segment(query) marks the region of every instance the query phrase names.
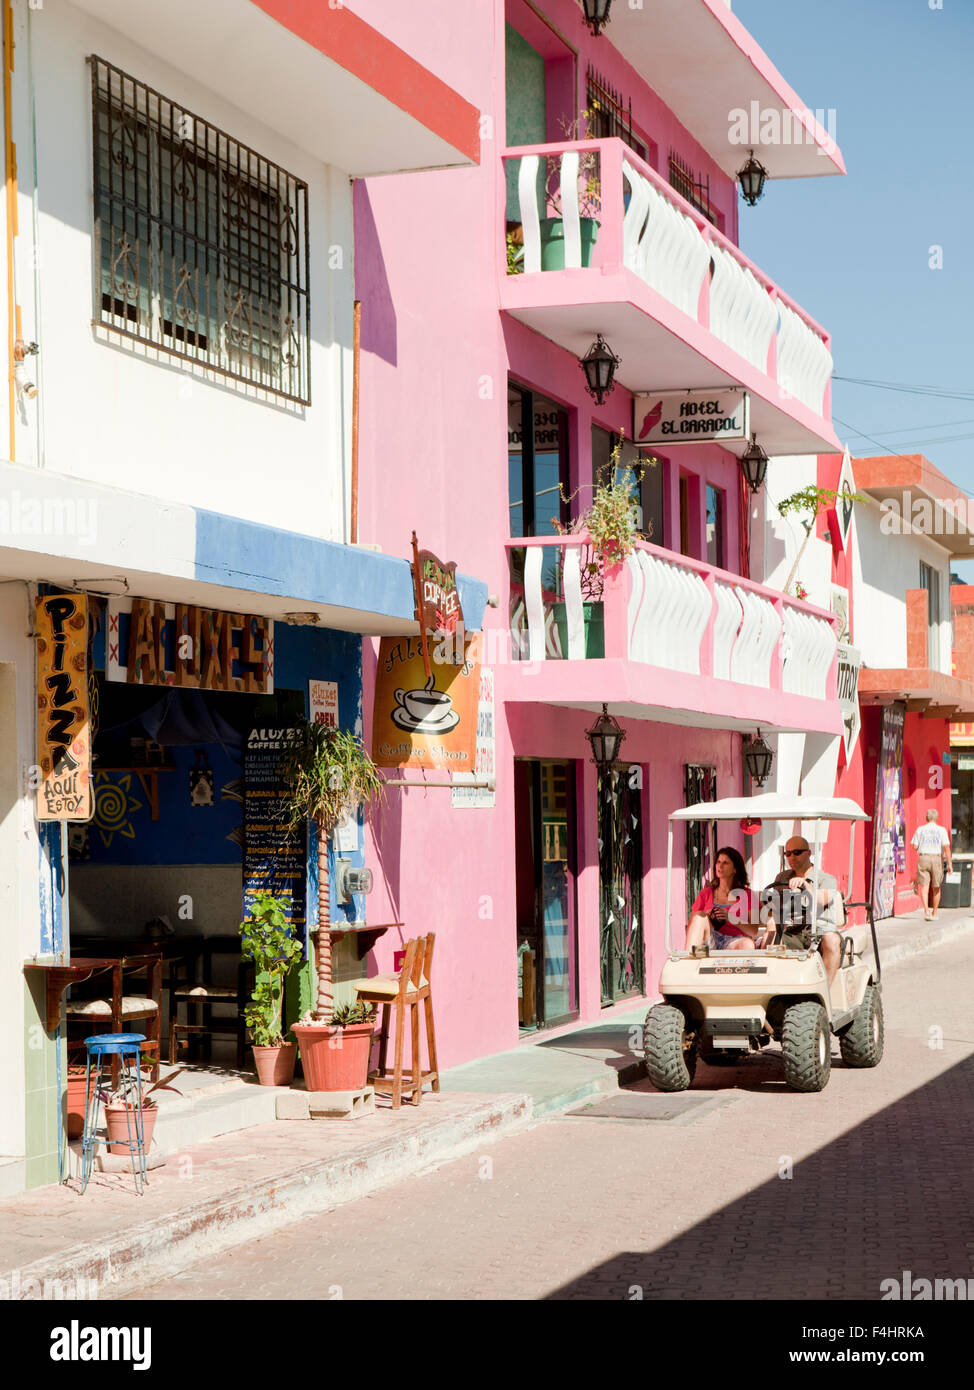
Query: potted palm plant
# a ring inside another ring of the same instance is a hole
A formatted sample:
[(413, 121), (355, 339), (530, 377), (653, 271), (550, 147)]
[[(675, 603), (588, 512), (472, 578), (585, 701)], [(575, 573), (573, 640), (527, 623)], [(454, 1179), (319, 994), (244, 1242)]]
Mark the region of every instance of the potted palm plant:
[(260, 1084), (287, 1086), (292, 1082), (296, 1058), (296, 1043), (285, 1041), (283, 1030), (283, 993), (285, 977), (303, 954), (301, 942), (291, 935), (286, 902), (269, 894), (262, 894), (254, 905), (250, 918), (240, 924), (242, 956), (255, 964), (257, 974), (251, 1002), (245, 1009), (245, 1021), (251, 1033), (254, 1057)]
[(359, 738), (347, 731), (303, 720), (289, 746), (282, 769), (288, 789), (287, 808), (293, 830), (309, 819), (316, 825), (318, 854), (318, 925), (314, 936), (317, 982), (315, 1007), (294, 1024), (308, 1090), (321, 1091), (360, 1089), (366, 1084), (374, 1022), (354, 1005), (336, 1011), (334, 1003), (330, 924), (329, 839), (338, 824), (361, 805), (368, 807), (382, 795), (382, 779)]

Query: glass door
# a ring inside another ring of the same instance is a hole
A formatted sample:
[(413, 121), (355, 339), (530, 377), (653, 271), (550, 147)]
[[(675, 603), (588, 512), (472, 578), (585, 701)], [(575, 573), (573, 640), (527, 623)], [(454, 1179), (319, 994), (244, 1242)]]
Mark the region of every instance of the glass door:
[(576, 949), (574, 868), (574, 762), (515, 760), (516, 881), (519, 1021), (522, 1032), (553, 1025), (577, 1013), (577, 953)]

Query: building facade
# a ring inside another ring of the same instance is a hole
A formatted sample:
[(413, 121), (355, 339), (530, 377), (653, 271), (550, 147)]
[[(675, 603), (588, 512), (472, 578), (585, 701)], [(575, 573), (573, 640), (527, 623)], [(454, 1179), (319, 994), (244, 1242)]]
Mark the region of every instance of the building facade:
[[(362, 303), (362, 537), (401, 551), (413, 525), (438, 554), (456, 556), (489, 584), (484, 651), (494, 673), (496, 794), (492, 804), (456, 809), (444, 791), (411, 789), (372, 822), (377, 917), (437, 927), (436, 1023), (442, 1062), (459, 1063), (654, 993), (663, 953), (666, 816), (687, 802), (743, 790), (742, 738), (758, 729), (789, 753), (777, 761), (796, 787), (832, 792), (840, 731), (835, 626), (829, 607), (784, 595), (747, 557), (760, 532), (763, 498), (743, 488), (739, 458), (749, 438), (714, 443), (702, 397), (749, 398), (749, 430), (770, 454), (815, 456), (838, 447), (830, 422), (829, 335), (739, 251), (736, 173), (749, 155), (730, 130), (727, 112), (756, 103), (782, 124), (803, 120), (791, 89), (729, 9), (704, 3), (658, 6), (652, 20), (618, 3), (602, 36), (592, 37), (574, 0), (500, 1), (469, 8), (460, 27), (436, 0), (398, 11), (364, 0), (355, 7), (481, 110), (482, 156), (477, 168), (356, 185), (356, 295)], [(622, 435), (619, 463), (631, 465), (640, 539), (623, 565), (602, 567), (582, 534), (572, 532)], [(803, 139), (758, 151), (774, 178), (842, 174), (841, 156), (811, 117)], [(712, 835), (680, 839), (674, 928), (681, 940), (688, 903), (712, 862)], [(599, 776), (586, 733), (605, 705), (626, 731), (618, 768)], [(587, 392), (580, 360), (600, 334), (620, 360), (613, 391), (600, 402)], [(379, 969), (393, 966), (395, 945), (387, 934), (374, 953)], [(767, 827), (757, 853), (771, 858), (778, 827)], [(393, 845), (396, 877), (381, 874)]]

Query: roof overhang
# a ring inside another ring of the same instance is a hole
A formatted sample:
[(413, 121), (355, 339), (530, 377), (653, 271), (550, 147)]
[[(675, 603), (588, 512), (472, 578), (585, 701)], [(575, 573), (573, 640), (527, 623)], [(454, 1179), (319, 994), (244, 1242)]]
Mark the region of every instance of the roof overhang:
[[(726, 174), (735, 175), (752, 147), (773, 178), (793, 178), (845, 174), (845, 164), (833, 137), (792, 89), (724, 0), (652, 0), (652, 6), (632, 8), (623, 0), (616, 0), (604, 35), (647, 82)], [(740, 140), (741, 120), (734, 113), (745, 113), (749, 139)]]
[(922, 455), (856, 458), (852, 463), (856, 489), (877, 501), (884, 512), (884, 529), (886, 534), (915, 534), (929, 537), (953, 555), (974, 558), (974, 499), (947, 478)]
[(322, 0), (168, 0), (72, 0), (78, 6), (319, 159), (355, 177), (478, 164), (480, 111), (352, 11), (354, 0), (334, 6)]
[[(750, 393), (751, 428), (769, 455), (802, 455), (842, 451), (831, 424), (794, 397), (787, 397), (773, 380), (676, 307), (627, 268), (605, 274), (582, 268), (506, 277), (501, 286), (501, 307), (517, 320), (581, 359), (600, 331), (622, 361), (615, 379), (633, 393), (740, 386)], [(741, 455), (747, 446), (746, 440), (721, 446)]]
[(974, 718), (974, 683), (943, 672), (925, 668), (863, 668), (859, 672), (858, 692), (861, 705), (889, 704), (893, 701), (906, 701), (908, 712), (916, 712), (930, 718), (944, 718), (960, 721)]
[[(418, 633), (411, 565), (405, 559), (99, 485), (81, 479), (0, 462), (0, 579), (48, 582), (98, 593), (130, 594), (150, 599), (260, 614), (282, 622), (291, 613), (322, 627), (368, 635), (402, 635)], [(457, 578), (466, 628), (481, 629), (487, 597), (487, 584), (458, 573)]]

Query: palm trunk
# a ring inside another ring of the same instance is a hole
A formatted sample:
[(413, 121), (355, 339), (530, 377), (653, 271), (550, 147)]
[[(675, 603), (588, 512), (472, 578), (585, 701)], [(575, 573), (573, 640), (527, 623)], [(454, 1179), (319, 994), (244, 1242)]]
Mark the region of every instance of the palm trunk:
[(798, 552), (787, 579), (786, 580), (782, 592), (788, 594), (790, 590), (792, 582), (797, 574), (799, 567), (815, 525), (815, 518), (813, 517), (811, 522), (805, 526), (805, 534)]
[(319, 1021), (330, 1023), (334, 1009), (330, 923), (330, 890), (328, 866), (328, 834), (323, 823), (317, 822), (318, 846), (318, 924), (316, 936), (317, 982), (316, 1016)]

